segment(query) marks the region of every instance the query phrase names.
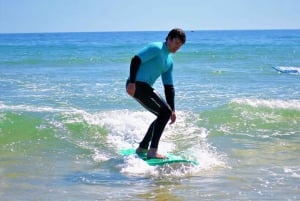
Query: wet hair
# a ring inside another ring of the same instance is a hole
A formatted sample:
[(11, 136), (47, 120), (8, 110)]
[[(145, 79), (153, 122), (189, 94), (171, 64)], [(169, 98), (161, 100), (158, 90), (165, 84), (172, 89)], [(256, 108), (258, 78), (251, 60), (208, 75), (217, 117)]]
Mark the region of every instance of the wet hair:
[(169, 32), (167, 37), (166, 38), (166, 42), (169, 39), (177, 38), (181, 40), (182, 44), (184, 44), (186, 40), (186, 36), (184, 31), (182, 29), (178, 28), (175, 28), (173, 29)]

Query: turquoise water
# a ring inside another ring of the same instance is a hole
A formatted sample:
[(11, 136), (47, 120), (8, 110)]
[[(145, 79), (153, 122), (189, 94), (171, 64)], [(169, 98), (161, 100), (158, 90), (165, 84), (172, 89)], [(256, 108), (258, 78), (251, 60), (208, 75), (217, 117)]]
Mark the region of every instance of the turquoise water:
[[(300, 200), (300, 129), (300, 92), (299, 75), (279, 73), (272, 68), (278, 66), (300, 67), (300, 30), (275, 30), (273, 31), (201, 31), (187, 32), (187, 44), (174, 56), (175, 68), (174, 74), (176, 93), (177, 123), (171, 126), (167, 126), (159, 147), (162, 153), (170, 152), (198, 162), (198, 166), (179, 165), (175, 166), (152, 167), (136, 157), (122, 157), (119, 153), (120, 149), (136, 147), (154, 117), (128, 96), (125, 92), (125, 81), (128, 75), (130, 58), (145, 45), (151, 41), (163, 41), (167, 32), (117, 32), (95, 33), (5, 34), (0, 35), (0, 200)], [(154, 86), (162, 93), (161, 81)]]

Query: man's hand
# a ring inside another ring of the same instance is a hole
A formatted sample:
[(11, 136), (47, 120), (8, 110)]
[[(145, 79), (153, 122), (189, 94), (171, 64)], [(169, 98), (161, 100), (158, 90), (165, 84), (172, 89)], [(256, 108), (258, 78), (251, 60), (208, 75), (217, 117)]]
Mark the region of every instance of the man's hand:
[(131, 96), (134, 96), (136, 88), (135, 83), (130, 83), (127, 85), (127, 89), (126, 89), (128, 94)]
[(170, 124), (173, 124), (176, 120), (176, 115), (175, 111), (173, 111), (170, 118), (171, 120)]

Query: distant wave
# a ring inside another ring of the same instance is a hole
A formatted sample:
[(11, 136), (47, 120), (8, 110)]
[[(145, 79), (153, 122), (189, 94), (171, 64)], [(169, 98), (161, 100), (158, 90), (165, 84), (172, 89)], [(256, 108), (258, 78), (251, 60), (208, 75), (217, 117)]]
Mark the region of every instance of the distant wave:
[(238, 98), (232, 100), (231, 103), (243, 104), (248, 105), (254, 107), (264, 107), (273, 108), (284, 109), (299, 110), (300, 112), (300, 100), (280, 100), (272, 99), (268, 100), (264, 99), (260, 99), (252, 98), (254, 99), (246, 98)]
[(57, 112), (73, 112), (77, 111), (76, 109), (72, 108), (55, 108), (47, 106), (42, 106), (24, 105), (7, 105), (0, 102), (0, 110), (16, 111), (27, 112), (48, 112), (52, 113)]

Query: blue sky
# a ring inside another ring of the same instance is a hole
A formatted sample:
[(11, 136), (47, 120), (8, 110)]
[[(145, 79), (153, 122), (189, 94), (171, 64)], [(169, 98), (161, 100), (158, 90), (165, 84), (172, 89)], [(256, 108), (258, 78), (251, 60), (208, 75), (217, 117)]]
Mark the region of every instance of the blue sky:
[(300, 29), (300, 0), (0, 0), (0, 33), (39, 32), (74, 32), (107, 31), (168, 30), (174, 27), (180, 27), (187, 30), (220, 30), (243, 29)]

